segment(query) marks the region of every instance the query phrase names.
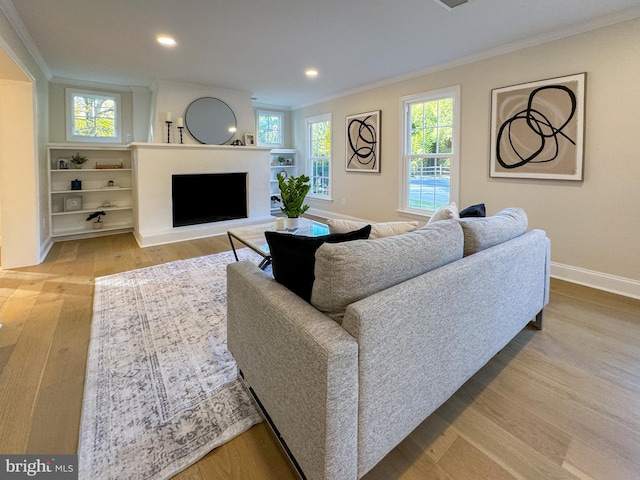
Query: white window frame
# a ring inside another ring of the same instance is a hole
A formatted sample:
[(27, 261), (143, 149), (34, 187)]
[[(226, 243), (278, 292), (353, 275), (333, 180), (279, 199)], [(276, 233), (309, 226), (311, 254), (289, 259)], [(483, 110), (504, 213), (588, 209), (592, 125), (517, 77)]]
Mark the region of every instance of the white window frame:
[[(122, 143), (122, 124), (121, 120), (122, 116), (121, 107), (121, 95), (117, 93), (107, 92), (82, 90), (70, 88), (65, 88), (66, 106), (66, 138), (68, 142)], [(107, 98), (113, 100), (115, 104), (115, 114), (114, 118), (115, 124), (115, 136), (111, 137), (100, 137), (84, 135), (78, 135), (74, 134), (74, 103), (73, 101), (75, 96), (86, 96)]]
[(453, 112), (452, 153), (444, 155), (440, 153), (423, 155), (427, 157), (441, 158), (447, 155), (450, 159), (450, 180), (449, 203), (454, 202), (459, 206), (460, 152), (460, 85), (407, 96), (400, 97), (400, 140), (400, 162), (398, 211), (419, 216), (431, 216), (435, 211), (415, 208), (409, 206), (409, 181), (410, 159), (409, 155), (411, 146), (409, 108), (410, 104), (435, 101), (452, 97), (454, 101)]
[(328, 158), (328, 166), (329, 170), (328, 175), (328, 190), (327, 194), (321, 194), (309, 192), (308, 197), (318, 199), (332, 201), (332, 162), (334, 145), (333, 144), (333, 125), (331, 113), (324, 114), (311, 117), (305, 119), (306, 162), (307, 174), (313, 183), (313, 164), (314, 158), (311, 154), (311, 125), (315, 123), (325, 122), (328, 121), (331, 126), (331, 136), (330, 155)]
[[(282, 148), (284, 145), (284, 113), (279, 111), (263, 110), (256, 110), (256, 136), (257, 146), (267, 147), (274, 148)], [(260, 141), (259, 122), (259, 117), (262, 115), (275, 116), (279, 117), (280, 121), (280, 142), (272, 143), (263, 143)]]

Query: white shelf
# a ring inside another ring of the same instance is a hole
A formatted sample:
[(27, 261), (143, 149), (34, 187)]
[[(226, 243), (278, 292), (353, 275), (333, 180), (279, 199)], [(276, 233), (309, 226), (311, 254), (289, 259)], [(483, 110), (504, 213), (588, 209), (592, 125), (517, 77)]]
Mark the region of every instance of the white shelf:
[(62, 169), (56, 168), (58, 169), (51, 169), (51, 173), (63, 173), (86, 172), (99, 172), (103, 173), (112, 172), (131, 172), (132, 168), (120, 168), (102, 169), (88, 168), (76, 169), (74, 168)]
[(128, 210), (132, 210), (133, 206), (128, 206), (116, 207), (112, 206), (110, 207), (96, 206), (92, 208), (83, 208), (82, 210), (68, 211), (56, 212), (52, 212), (51, 216), (68, 215), (73, 215), (78, 214), (87, 215), (92, 213), (96, 211), (103, 211), (107, 212), (109, 211)]
[(108, 192), (131, 191), (133, 189), (130, 187), (105, 187), (103, 188), (86, 189), (76, 190), (53, 190), (50, 192), (52, 195), (57, 194), (77, 194), (95, 192), (99, 192), (103, 193)]
[[(277, 173), (284, 170), (288, 176), (297, 174), (298, 160), (298, 152), (294, 149), (272, 149), (270, 152), (270, 196), (280, 197), (280, 191), (278, 186)], [(270, 210), (272, 213), (281, 211), (279, 202), (276, 204), (271, 206)], [(285, 158), (285, 163), (278, 163), (278, 158)]]
[(59, 230), (52, 234), (51, 237), (59, 239), (63, 237), (90, 236), (95, 236), (108, 231), (110, 233), (132, 231), (133, 228), (127, 224), (118, 225), (116, 224), (112, 224), (108, 226), (106, 224), (102, 229), (96, 229), (91, 227), (85, 228), (80, 228), (64, 230)]
[[(133, 181), (132, 158), (130, 147), (122, 145), (52, 144), (48, 148), (49, 184), (49, 216), (51, 237), (55, 239), (93, 236), (133, 230)], [(82, 210), (64, 211), (65, 196), (82, 196)], [(95, 229), (92, 221), (86, 221), (87, 216), (96, 211), (104, 211), (106, 215), (102, 218), (103, 228)], [(72, 168), (69, 161), (76, 152), (89, 158), (82, 168)], [(71, 190), (71, 181), (76, 179), (82, 181), (82, 188), (78, 190)], [(122, 168), (92, 168), (97, 165), (122, 165)], [(59, 168), (61, 159), (70, 168)], [(110, 187), (106, 184), (112, 180), (118, 187)], [(104, 202), (110, 202), (113, 206), (103, 206)]]

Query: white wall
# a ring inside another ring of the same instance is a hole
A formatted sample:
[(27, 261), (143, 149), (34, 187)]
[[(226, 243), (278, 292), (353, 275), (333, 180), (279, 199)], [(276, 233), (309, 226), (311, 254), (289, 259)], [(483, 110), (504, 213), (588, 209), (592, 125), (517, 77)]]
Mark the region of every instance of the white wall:
[[(399, 97), (455, 85), (461, 85), (461, 160), (460, 207), (484, 201), (490, 214), (509, 206), (521, 206), (527, 211), (531, 227), (545, 229), (552, 242), (552, 259), (556, 276), (640, 297), (640, 254), (637, 247), (640, 234), (640, 156), (637, 145), (640, 105), (640, 64), (638, 53), (640, 42), (640, 19), (630, 21), (542, 45), (394, 83), (296, 110), (293, 114), (295, 146), (304, 152), (304, 121), (306, 117), (329, 112), (333, 114), (333, 203), (308, 200), (313, 208), (336, 214), (379, 221), (403, 219), (397, 212), (400, 151)], [(490, 99), (491, 89), (582, 72), (587, 72), (584, 180), (579, 182), (489, 178), (490, 126)], [(381, 174), (345, 173), (345, 115), (382, 109)]]
[[(244, 144), (244, 133), (255, 133), (255, 119), (251, 102), (251, 94), (247, 92), (219, 87), (198, 85), (165, 81), (157, 81), (152, 87), (153, 94), (151, 115), (153, 131), (153, 137), (150, 141), (157, 143), (165, 143), (167, 139), (167, 127), (165, 121), (165, 112), (171, 112), (173, 121), (171, 139), (171, 143), (179, 143), (179, 133), (176, 127), (176, 120), (179, 116), (184, 118), (186, 110), (193, 101), (201, 97), (212, 97), (220, 99), (228, 105), (235, 114), (237, 122), (237, 131), (229, 143), (239, 138)], [(185, 144), (200, 144), (188, 132), (187, 127), (183, 131), (183, 140)]]
[(0, 80), (1, 86), (0, 111), (4, 112), (0, 121), (0, 159), (2, 183), (0, 187), (3, 232), (2, 241), (2, 268), (12, 268), (40, 263), (46, 249), (48, 227), (46, 181), (42, 184), (39, 178), (46, 178), (46, 162), (45, 145), (47, 128), (47, 80), (44, 74), (12, 28), (3, 11), (0, 11)]

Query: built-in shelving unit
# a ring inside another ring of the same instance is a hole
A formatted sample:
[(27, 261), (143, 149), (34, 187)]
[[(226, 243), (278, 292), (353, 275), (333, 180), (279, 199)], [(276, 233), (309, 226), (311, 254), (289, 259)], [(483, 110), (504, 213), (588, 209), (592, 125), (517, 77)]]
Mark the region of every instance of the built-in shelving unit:
[[(297, 156), (297, 151), (294, 149), (272, 149), (270, 152), (270, 194), (272, 198), (275, 197), (280, 198), (280, 191), (278, 185), (277, 174), (281, 173), (288, 176), (293, 175), (297, 175), (297, 165), (298, 161)], [(271, 212), (280, 212), (280, 202), (271, 199)]]
[[(99, 235), (106, 233), (118, 233), (133, 230), (133, 202), (132, 159), (130, 148), (124, 145), (53, 144), (48, 146), (50, 220), (51, 236), (55, 241), (66, 237)], [(98, 229), (94, 227), (94, 221), (86, 221), (87, 217), (97, 211), (104, 211), (105, 215), (101, 219), (102, 226)], [(89, 159), (81, 168), (75, 168), (70, 161), (71, 157), (77, 153)]]

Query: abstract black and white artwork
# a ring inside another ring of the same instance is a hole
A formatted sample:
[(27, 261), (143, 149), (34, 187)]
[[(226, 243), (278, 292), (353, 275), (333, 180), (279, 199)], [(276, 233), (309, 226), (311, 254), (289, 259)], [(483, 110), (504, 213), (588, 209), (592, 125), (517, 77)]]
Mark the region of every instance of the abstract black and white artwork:
[(492, 177), (510, 177), (567, 180), (582, 180), (585, 100), (585, 73), (573, 75), (506, 87), (492, 90), (491, 147), (491, 167), (490, 172)]
[(359, 172), (380, 172), (380, 126), (381, 110), (348, 116), (346, 118), (346, 171)]

